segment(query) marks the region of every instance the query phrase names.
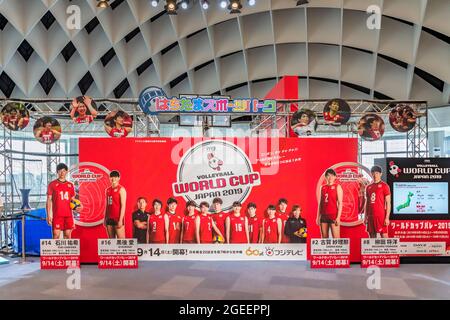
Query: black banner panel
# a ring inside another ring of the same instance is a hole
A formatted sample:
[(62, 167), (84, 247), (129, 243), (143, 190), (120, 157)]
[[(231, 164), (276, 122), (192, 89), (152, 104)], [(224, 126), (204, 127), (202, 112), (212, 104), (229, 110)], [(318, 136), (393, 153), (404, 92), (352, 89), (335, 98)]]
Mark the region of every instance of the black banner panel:
[(443, 255), (450, 256), (449, 240), (450, 228), (449, 210), (450, 206), (449, 188), (450, 176), (450, 159), (444, 158), (386, 158), (387, 180), (391, 190), (391, 209), (389, 234), (393, 237), (397, 237), (403, 242), (410, 242), (408, 246), (404, 245), (404, 252), (411, 256), (418, 255), (436, 256)]

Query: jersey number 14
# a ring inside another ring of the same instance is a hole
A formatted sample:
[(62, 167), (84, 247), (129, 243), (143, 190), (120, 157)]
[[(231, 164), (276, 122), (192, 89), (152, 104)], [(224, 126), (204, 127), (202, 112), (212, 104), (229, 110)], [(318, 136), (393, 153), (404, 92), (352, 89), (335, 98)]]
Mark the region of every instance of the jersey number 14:
[(64, 192), (65, 191), (60, 191), (59, 193), (62, 201), (63, 200), (69, 200), (69, 196), (68, 191)]

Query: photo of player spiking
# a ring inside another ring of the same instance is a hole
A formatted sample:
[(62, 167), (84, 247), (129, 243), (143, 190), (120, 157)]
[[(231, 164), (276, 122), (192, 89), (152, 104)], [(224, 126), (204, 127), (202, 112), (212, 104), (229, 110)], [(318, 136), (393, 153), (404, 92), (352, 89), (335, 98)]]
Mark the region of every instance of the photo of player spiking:
[(357, 129), (357, 133), (365, 140), (371, 141), (375, 141), (381, 139), (384, 134), (385, 130), (385, 125), (383, 119), (379, 115), (375, 114), (366, 114), (359, 120)]

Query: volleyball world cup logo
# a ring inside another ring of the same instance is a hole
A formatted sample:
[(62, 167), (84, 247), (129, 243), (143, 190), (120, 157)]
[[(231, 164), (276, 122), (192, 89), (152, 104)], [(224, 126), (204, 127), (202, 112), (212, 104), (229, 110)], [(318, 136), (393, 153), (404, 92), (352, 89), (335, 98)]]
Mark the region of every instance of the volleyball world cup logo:
[(261, 184), (260, 173), (253, 171), (252, 165), (245, 152), (236, 145), (224, 140), (207, 140), (199, 143), (190, 148), (183, 156), (178, 164), (177, 181), (172, 185), (174, 196), (183, 196), (186, 201), (194, 201), (198, 206), (203, 200), (211, 203), (214, 198), (218, 197), (223, 200), (223, 210), (226, 211), (230, 210), (234, 201), (244, 202), (251, 193), (252, 188)]
[(69, 180), (74, 184), (76, 196), (75, 197), (83, 204), (83, 210), (80, 212), (73, 211), (74, 221), (76, 225), (87, 227), (93, 227), (102, 224), (105, 216), (106, 202), (106, 195), (105, 190), (110, 186), (109, 177), (109, 170), (103, 166), (99, 164), (91, 162), (83, 162), (70, 168), (68, 176)]

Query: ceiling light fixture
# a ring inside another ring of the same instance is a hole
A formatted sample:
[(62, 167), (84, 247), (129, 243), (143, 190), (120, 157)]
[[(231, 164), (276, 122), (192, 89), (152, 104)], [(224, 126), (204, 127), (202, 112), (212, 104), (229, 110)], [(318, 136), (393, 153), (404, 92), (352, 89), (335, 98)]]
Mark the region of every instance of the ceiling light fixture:
[(220, 6), (223, 10), (224, 9), (227, 7), (228, 3), (228, 1), (226, 0), (221, 0), (220, 2)]
[(241, 13), (240, 9), (242, 8), (242, 4), (241, 4), (240, 0), (230, 0), (230, 5), (229, 3), (228, 9), (229, 9), (231, 14), (237, 14)]
[(152, 0), (151, 3), (152, 7), (157, 7), (159, 3), (159, 0)]
[(108, 1), (110, 0), (96, 0), (98, 1), (97, 6), (97, 8), (108, 8), (110, 6)]
[(166, 0), (166, 4), (164, 8), (167, 12), (167, 14), (172, 15), (177, 15), (177, 12), (178, 6), (176, 2), (176, 0)]
[(207, 0), (202, 0), (201, 3), (201, 5), (204, 10), (207, 10), (209, 7), (209, 1)]
[(181, 3), (181, 8), (183, 9), (187, 9), (189, 5), (189, 0), (182, 0)]

